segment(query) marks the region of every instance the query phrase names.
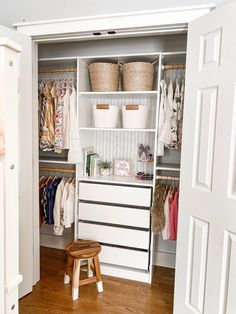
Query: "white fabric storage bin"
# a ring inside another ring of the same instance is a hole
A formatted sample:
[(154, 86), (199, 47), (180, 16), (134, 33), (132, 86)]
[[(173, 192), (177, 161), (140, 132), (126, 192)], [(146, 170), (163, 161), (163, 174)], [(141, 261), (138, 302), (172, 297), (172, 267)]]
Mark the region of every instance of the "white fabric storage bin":
[(96, 104), (98, 105), (93, 105), (93, 113), (94, 123), (94, 127), (99, 128), (116, 128), (118, 119), (119, 110), (118, 106), (113, 105), (101, 104)]
[(147, 121), (148, 109), (146, 106), (142, 105), (125, 105), (123, 106), (122, 107), (122, 112), (123, 128), (134, 129), (145, 129), (147, 124)]

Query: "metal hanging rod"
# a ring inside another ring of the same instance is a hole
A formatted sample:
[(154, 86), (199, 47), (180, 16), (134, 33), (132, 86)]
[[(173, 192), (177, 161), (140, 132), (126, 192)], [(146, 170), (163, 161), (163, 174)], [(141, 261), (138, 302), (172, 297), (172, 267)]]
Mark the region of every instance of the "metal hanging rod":
[(74, 173), (77, 172), (73, 169), (63, 168), (53, 168), (45, 167), (41, 167), (38, 169), (42, 172), (55, 172), (70, 173)]
[(162, 68), (164, 70), (179, 69), (185, 69), (186, 67), (186, 65), (184, 64), (169, 64), (167, 65), (163, 65)]
[(61, 68), (55, 69), (57, 68), (50, 68), (52, 69), (48, 68), (50, 69), (43, 69), (39, 70), (39, 74), (52, 73), (73, 73), (77, 72), (77, 68)]
[(179, 177), (173, 176), (162, 176), (160, 175), (155, 178), (158, 180), (168, 180), (172, 181), (173, 180), (178, 181), (181, 179)]

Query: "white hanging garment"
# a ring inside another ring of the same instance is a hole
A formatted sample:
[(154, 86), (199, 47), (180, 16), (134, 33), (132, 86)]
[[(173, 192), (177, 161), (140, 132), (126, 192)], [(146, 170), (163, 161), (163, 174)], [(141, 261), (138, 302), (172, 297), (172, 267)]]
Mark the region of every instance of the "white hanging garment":
[(178, 108), (178, 147), (180, 148), (182, 143), (183, 119), (184, 101), (184, 80), (182, 80), (182, 83), (180, 91), (180, 100)]
[(63, 137), (64, 149), (69, 149), (69, 139), (70, 121), (70, 95), (69, 86), (67, 86), (66, 91), (64, 97), (63, 115)]
[(74, 221), (74, 213), (75, 195), (75, 188), (74, 183), (70, 183), (68, 188), (68, 192), (66, 200), (65, 198), (64, 206), (63, 221), (65, 228), (71, 228), (71, 225)]
[(77, 111), (76, 109), (77, 105), (76, 98), (76, 90), (74, 86), (72, 88), (72, 92), (70, 96), (70, 123), (69, 142), (69, 146), (68, 161), (71, 162), (77, 162), (79, 161), (80, 147), (79, 139), (78, 122)]
[(54, 234), (59, 236), (63, 234), (64, 226), (63, 228), (62, 219), (61, 207), (62, 201), (63, 193), (66, 181), (63, 177), (57, 188), (55, 199), (53, 212), (54, 222)]
[(170, 238), (170, 230), (169, 213), (169, 198), (171, 191), (169, 190), (166, 197), (164, 204), (164, 209), (165, 221), (165, 225), (162, 231), (163, 240), (169, 240)]
[(160, 137), (160, 141), (162, 141), (167, 148), (172, 149), (176, 149), (176, 148), (178, 137), (177, 138), (178, 133), (177, 112), (177, 104), (175, 98), (173, 100), (173, 83), (171, 79), (169, 86), (168, 87), (168, 108), (166, 117), (163, 129), (162, 130)]
[(168, 108), (167, 97), (166, 88), (167, 90), (167, 85), (164, 79), (160, 81), (161, 95), (159, 111), (158, 129), (158, 133), (157, 152), (157, 156), (163, 156), (164, 154), (164, 144), (161, 140), (160, 142), (160, 136), (165, 123), (167, 108)]

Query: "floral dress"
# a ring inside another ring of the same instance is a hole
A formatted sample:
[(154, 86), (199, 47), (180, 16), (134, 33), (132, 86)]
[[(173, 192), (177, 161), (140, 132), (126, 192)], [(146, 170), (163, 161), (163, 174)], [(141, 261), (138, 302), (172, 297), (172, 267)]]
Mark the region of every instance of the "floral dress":
[(54, 102), (53, 98), (51, 94), (51, 90), (54, 82), (48, 81), (42, 89), (42, 85), (41, 87), (41, 96), (42, 102), (41, 107), (40, 128), (40, 148), (44, 151), (50, 151), (54, 149), (54, 142), (55, 144), (54, 137), (55, 132), (54, 119)]
[(178, 133), (177, 112), (177, 108), (178, 106), (176, 100), (176, 93), (175, 91), (175, 96), (173, 99), (173, 83), (171, 79), (169, 86), (168, 87), (168, 106), (167, 113), (165, 121), (159, 140), (163, 142), (165, 146), (166, 147), (170, 149), (175, 149), (177, 148), (178, 138)]
[[(57, 99), (57, 103), (55, 117), (55, 145), (54, 150), (56, 153), (60, 153), (62, 152), (64, 148), (63, 131), (63, 118), (64, 102), (64, 98), (65, 90), (61, 87), (63, 86), (58, 86), (59, 95)], [(61, 84), (61, 83), (62, 82), (58, 83)]]

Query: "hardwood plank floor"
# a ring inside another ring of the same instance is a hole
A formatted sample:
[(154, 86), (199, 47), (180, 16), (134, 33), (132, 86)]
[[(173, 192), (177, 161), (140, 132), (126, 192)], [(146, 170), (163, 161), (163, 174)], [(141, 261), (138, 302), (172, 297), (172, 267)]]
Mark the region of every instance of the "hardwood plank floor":
[(20, 314), (41, 314), (46, 313), (63, 314), (68, 313), (91, 314), (95, 313), (106, 314), (130, 314), (134, 313), (143, 314), (172, 314), (173, 302), (174, 276), (174, 270), (161, 267), (155, 267), (154, 276), (152, 285), (107, 276), (103, 276), (104, 292), (98, 295), (95, 284), (92, 284), (80, 287), (80, 296), (78, 301), (73, 302), (71, 298), (71, 285), (64, 285), (63, 280), (66, 259), (64, 251), (45, 248), (41, 248), (41, 281), (34, 287), (33, 292), (26, 296), (20, 300)]

